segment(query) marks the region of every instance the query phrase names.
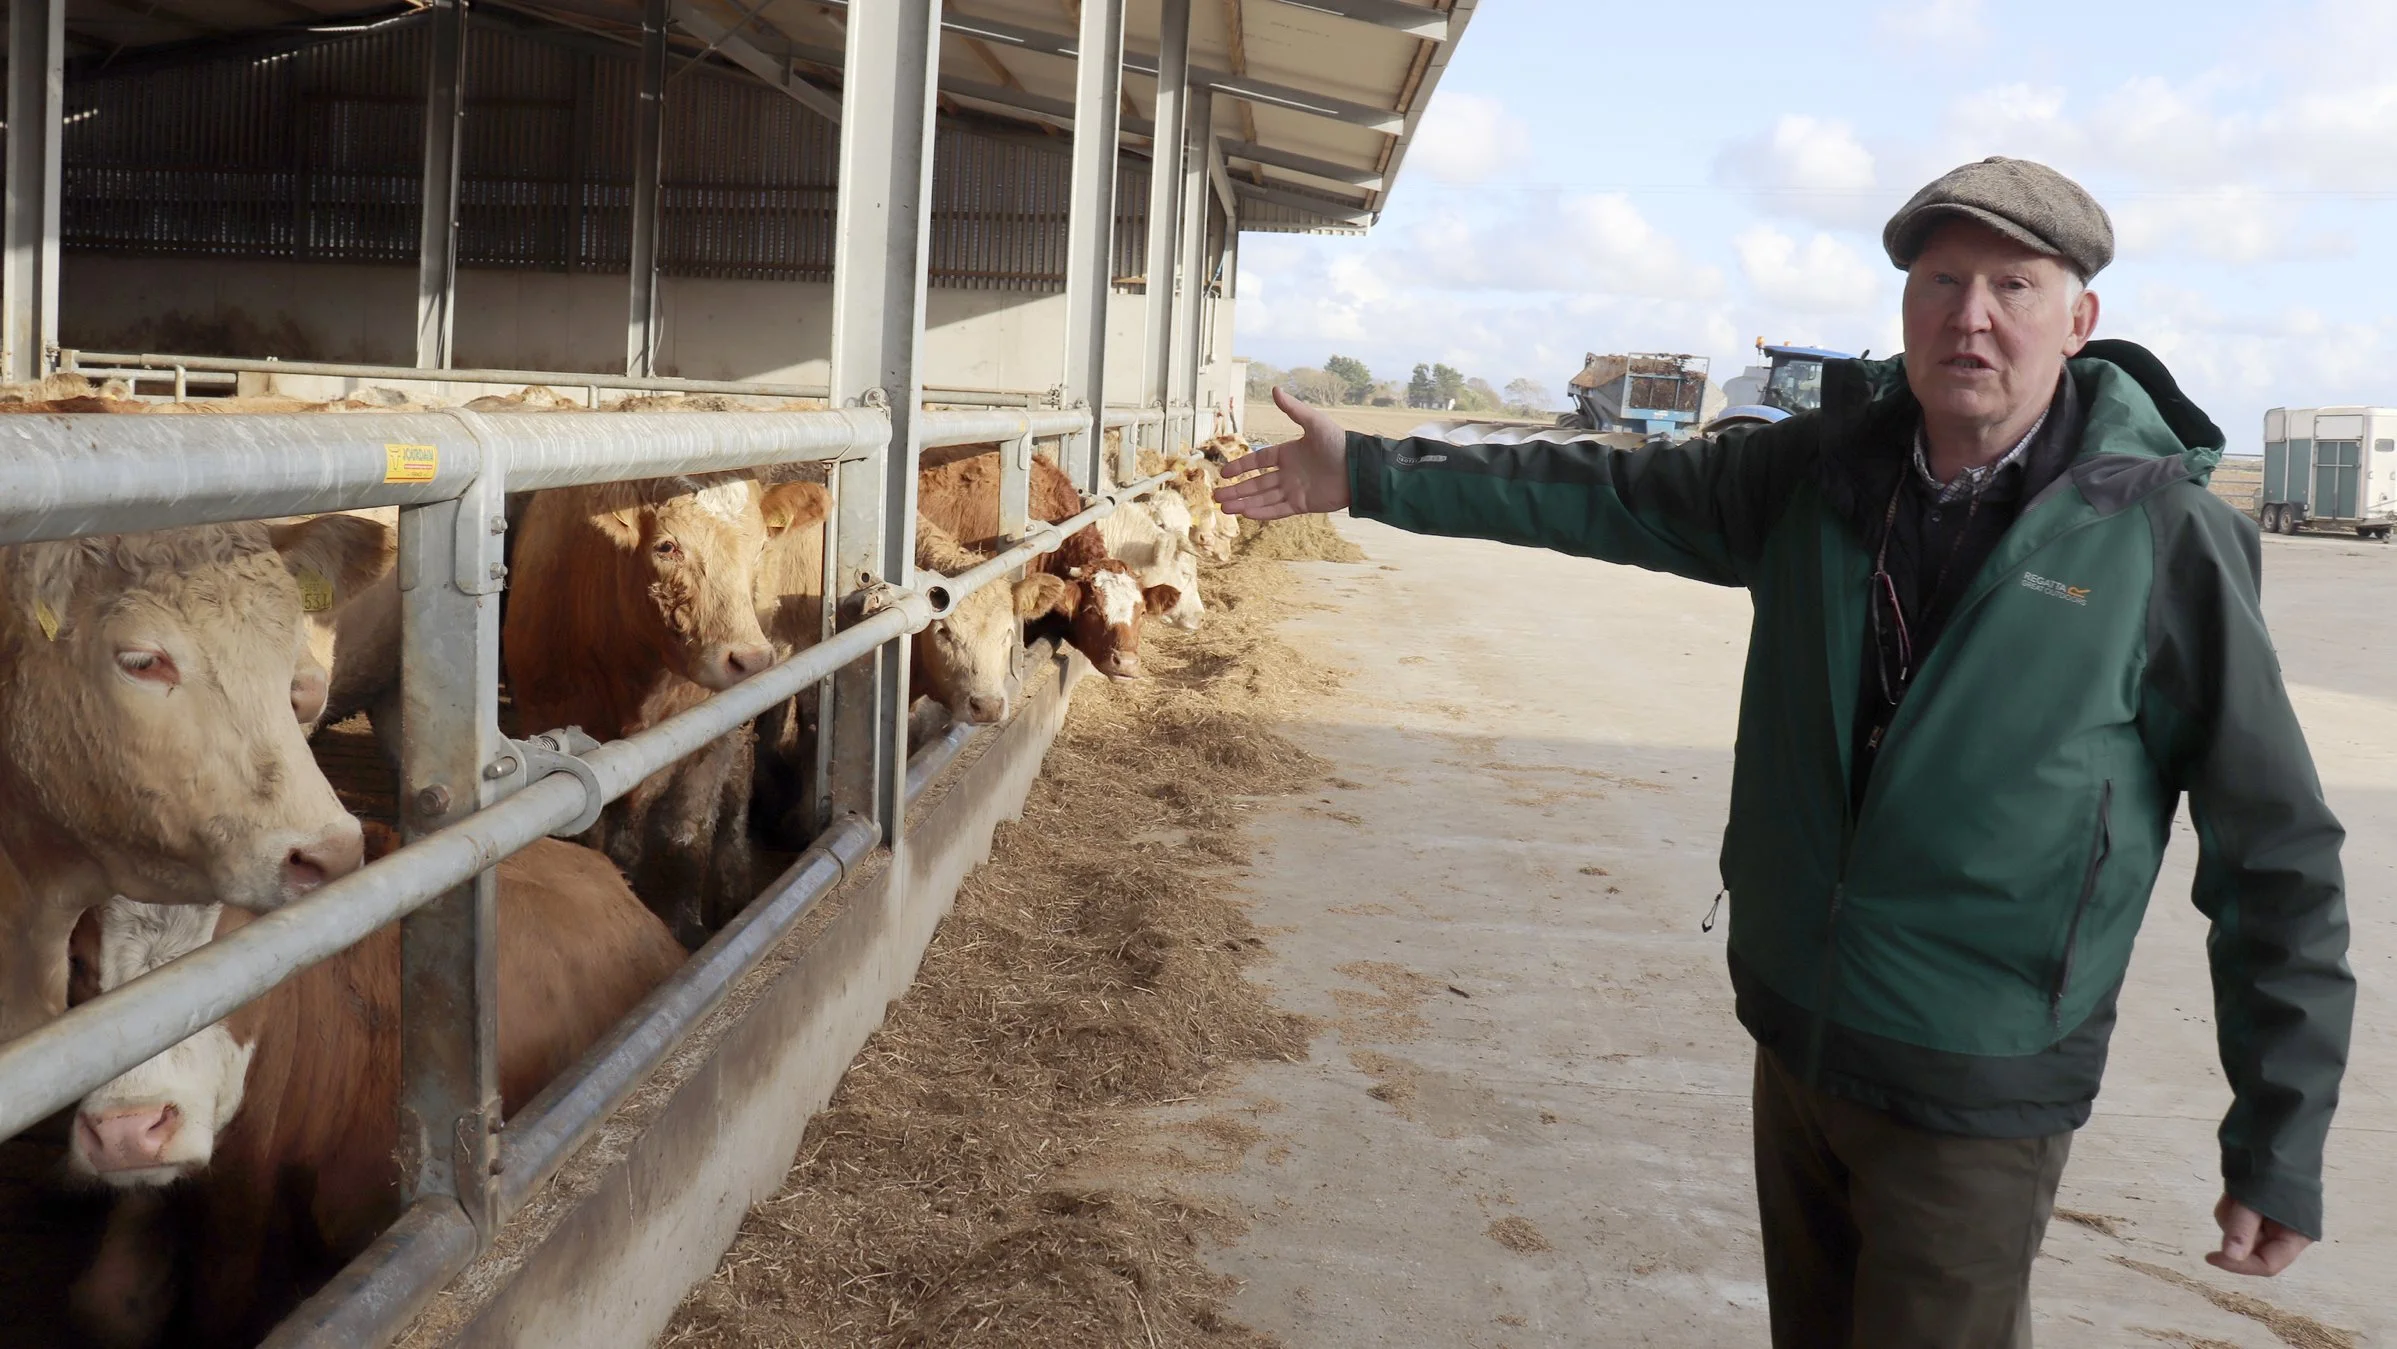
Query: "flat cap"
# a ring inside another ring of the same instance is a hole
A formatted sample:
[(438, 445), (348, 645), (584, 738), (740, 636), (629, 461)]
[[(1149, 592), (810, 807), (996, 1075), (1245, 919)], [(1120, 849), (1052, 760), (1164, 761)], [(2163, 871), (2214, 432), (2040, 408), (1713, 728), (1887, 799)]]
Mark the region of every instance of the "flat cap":
[(2040, 252), (2064, 260), (2085, 282), (2113, 260), (2114, 236), (2109, 216), (2093, 197), (2071, 179), (2042, 163), (1996, 156), (1954, 169), (1919, 190), (1886, 224), (1883, 235), (1884, 248), (1897, 268), (1908, 268), (1937, 227), (1955, 217), (1973, 220)]

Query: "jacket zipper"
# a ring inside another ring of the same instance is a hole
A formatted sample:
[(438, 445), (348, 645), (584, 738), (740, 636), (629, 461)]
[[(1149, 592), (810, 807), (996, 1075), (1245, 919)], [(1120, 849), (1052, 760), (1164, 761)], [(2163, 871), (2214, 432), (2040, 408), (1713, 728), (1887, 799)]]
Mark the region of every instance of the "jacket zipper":
[[(1833, 975), (1839, 956), (1837, 926), (1844, 903), (1845, 882), (1862, 819), (1882, 784), (1879, 780), (1869, 782), (1861, 802), (1849, 793), (1837, 875), (1827, 911), (1823, 963), (1819, 977), (1803, 1082), (1818, 1088), (1821, 1055), (1832, 1010)], [(1936, 659), (1940, 650), (1953, 648), (1967, 618), (1998, 586), (1969, 588), (1949, 618), (1944, 632), (1949, 647), (1935, 649), (1928, 659)], [(1907, 710), (1911, 697), (1902, 700), (1874, 736), (1875, 769), (1879, 766)], [(2019, 559), (2023, 565), (2053, 544), (2097, 522), (2091, 519), (2074, 525)], [(2076, 910), (2073, 925), (2075, 934), (2094, 885), (2097, 869), (2104, 859), (2101, 855), (2091, 866), (2080, 908)], [(2062, 978), (2051, 1005), (2051, 1021), (2060, 1021)], [(2110, 806), (2111, 780), (2104, 785), (2101, 812), (2101, 839), (2105, 808)], [(1919, 686), (1925, 671), (1918, 671), (1914, 684)], [(2069, 947), (2064, 977), (2069, 978)]]
[(2065, 945), (2051, 997), (2051, 1026), (2058, 1041), (2064, 1035), (2061, 1019), (2062, 1003), (2069, 990), (2076, 957), (2078, 932), (2093, 901), (2098, 880), (2111, 851), (2110, 820), (2112, 783), (2109, 778), (2103, 784), (2097, 818), (2096, 834), (2080, 895), (2067, 930)]

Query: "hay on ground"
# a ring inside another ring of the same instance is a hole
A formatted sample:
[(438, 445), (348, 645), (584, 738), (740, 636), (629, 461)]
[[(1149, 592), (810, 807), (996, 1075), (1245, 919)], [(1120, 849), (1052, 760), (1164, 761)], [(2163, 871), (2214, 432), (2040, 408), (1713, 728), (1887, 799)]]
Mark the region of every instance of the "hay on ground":
[[(1335, 678), (1271, 635), (1292, 584), (1272, 552), (1252, 553), (1206, 574), (1212, 616), (1195, 635), (1153, 628), (1145, 682), (1084, 684), (1017, 824), (1003, 825), (928, 949), (918, 977), (810, 1128), (783, 1192), (753, 1209), (717, 1274), (686, 1299), (662, 1343), (673, 1346), (1262, 1346), (1271, 1342), (1225, 1319), (1230, 1283), (1200, 1263), (1201, 1243), (1237, 1233), (1237, 1221), (1175, 1193), (1140, 1165), (1138, 1108), (1196, 1098), (1236, 1064), (1303, 1056), (1312, 1030), (1244, 976), (1264, 945), (1226, 873), (1249, 859), (1240, 829), (1250, 801), (1314, 783), (1326, 766), (1269, 729), (1280, 712), (1334, 687)], [(1220, 1130), (1214, 1142), (1236, 1154), (1256, 1140)]]

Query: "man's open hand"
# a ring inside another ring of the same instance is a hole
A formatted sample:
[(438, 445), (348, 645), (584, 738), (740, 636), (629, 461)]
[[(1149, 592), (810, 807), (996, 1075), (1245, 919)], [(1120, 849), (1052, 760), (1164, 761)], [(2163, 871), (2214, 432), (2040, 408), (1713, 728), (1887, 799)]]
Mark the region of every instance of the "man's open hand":
[(1300, 514), (1328, 513), (1346, 508), (1350, 502), (1345, 434), (1327, 413), (1309, 406), (1278, 387), (1272, 393), (1277, 406), (1301, 428), (1301, 437), (1245, 456), (1226, 465), (1222, 473), (1227, 479), (1253, 473), (1259, 475), (1217, 489), (1215, 501), (1229, 514), (1265, 521)]
[(2207, 1263), (2226, 1272), (2269, 1277), (2284, 1271), (2312, 1243), (2311, 1239), (2263, 1216), (2226, 1195), (2217, 1203), (2214, 1216), (2223, 1234), (2220, 1250), (2206, 1255)]

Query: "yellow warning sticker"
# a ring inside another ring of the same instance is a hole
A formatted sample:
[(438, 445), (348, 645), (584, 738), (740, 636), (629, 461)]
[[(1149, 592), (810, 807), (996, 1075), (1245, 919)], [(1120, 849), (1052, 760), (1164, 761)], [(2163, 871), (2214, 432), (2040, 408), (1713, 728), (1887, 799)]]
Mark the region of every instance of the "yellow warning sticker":
[(322, 613), (330, 610), (334, 604), (335, 592), (331, 581), (312, 569), (302, 568), (295, 572), (303, 602), (303, 611), (307, 613)]
[(385, 483), (428, 482), (434, 480), (438, 473), (439, 454), (437, 446), (387, 443), (385, 447), (387, 459)]
[(34, 609), (35, 616), (46, 640), (54, 642), (60, 627), (60, 621), (56, 613), (47, 602), (37, 600)]

